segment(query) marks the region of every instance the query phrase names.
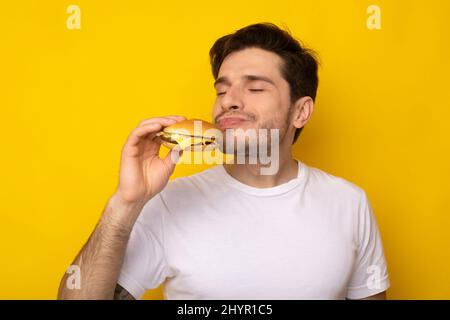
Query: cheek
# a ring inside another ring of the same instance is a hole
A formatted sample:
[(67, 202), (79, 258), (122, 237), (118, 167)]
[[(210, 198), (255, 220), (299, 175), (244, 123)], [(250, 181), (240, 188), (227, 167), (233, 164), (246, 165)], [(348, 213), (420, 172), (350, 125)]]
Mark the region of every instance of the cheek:
[(251, 102), (252, 108), (258, 116), (261, 124), (271, 124), (271, 128), (281, 128), (281, 125), (284, 125), (285, 120), (287, 108), (283, 103), (280, 98), (280, 97), (274, 94), (272, 95), (267, 94), (252, 97)]
[(220, 105), (218, 101), (218, 99), (216, 99), (213, 105), (212, 110), (212, 117), (214, 120), (216, 116), (217, 117), (220, 114), (221, 110)]

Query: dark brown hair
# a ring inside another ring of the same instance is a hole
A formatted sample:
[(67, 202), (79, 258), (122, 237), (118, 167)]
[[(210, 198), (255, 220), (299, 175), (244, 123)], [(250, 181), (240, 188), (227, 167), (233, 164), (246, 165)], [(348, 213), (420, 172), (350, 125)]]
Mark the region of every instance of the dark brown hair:
[[(289, 84), (291, 103), (305, 96), (310, 96), (315, 101), (318, 84), (318, 63), (313, 51), (301, 45), (299, 41), (294, 38), (286, 31), (271, 23), (257, 23), (238, 30), (234, 33), (224, 36), (218, 39), (211, 48), (209, 53), (213, 76), (217, 79), (220, 67), (226, 56), (233, 52), (253, 47), (263, 49), (277, 54), (282, 59), (283, 63), (281, 73), (284, 78)], [(293, 143), (297, 140), (303, 128), (297, 128), (295, 134)]]

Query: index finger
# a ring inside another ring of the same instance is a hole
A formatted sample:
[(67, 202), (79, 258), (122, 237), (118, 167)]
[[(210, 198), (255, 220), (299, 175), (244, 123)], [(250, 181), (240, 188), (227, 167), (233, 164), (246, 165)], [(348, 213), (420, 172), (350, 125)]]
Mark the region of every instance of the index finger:
[(186, 120), (186, 117), (177, 115), (170, 115), (172, 116), (168, 116), (153, 118), (146, 119), (141, 121), (140, 124), (140, 125), (144, 125), (157, 122), (163, 122), (162, 124), (166, 126), (171, 124), (173, 123), (167, 123), (170, 121), (180, 122), (181, 121)]
[(129, 136), (126, 142), (126, 145), (131, 146), (137, 145), (139, 142), (150, 134), (155, 134), (161, 130), (162, 128), (162, 124), (157, 122), (153, 123), (151, 123), (144, 125), (139, 126), (133, 130), (132, 131)]

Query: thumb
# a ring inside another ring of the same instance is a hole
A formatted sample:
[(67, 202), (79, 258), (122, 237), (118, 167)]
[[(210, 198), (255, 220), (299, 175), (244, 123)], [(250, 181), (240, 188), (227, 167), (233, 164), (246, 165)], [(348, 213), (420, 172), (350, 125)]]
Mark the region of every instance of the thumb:
[(168, 165), (174, 169), (175, 165), (178, 163), (181, 156), (183, 152), (178, 146), (176, 146), (168, 153), (164, 159), (164, 162)]

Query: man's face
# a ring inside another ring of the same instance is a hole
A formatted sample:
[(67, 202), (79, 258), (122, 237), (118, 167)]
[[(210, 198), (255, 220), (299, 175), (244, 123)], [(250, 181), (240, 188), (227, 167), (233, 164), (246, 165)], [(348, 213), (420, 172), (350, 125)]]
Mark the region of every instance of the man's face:
[(220, 129), (257, 129), (279, 129), (280, 144), (286, 139), (292, 140), (294, 129), (291, 128), (292, 134), (286, 135), (288, 130), (289, 110), (291, 106), (289, 84), (281, 75), (282, 60), (279, 56), (272, 52), (257, 48), (250, 48), (231, 53), (223, 61), (215, 84), (216, 98), (213, 110), (213, 119)]

